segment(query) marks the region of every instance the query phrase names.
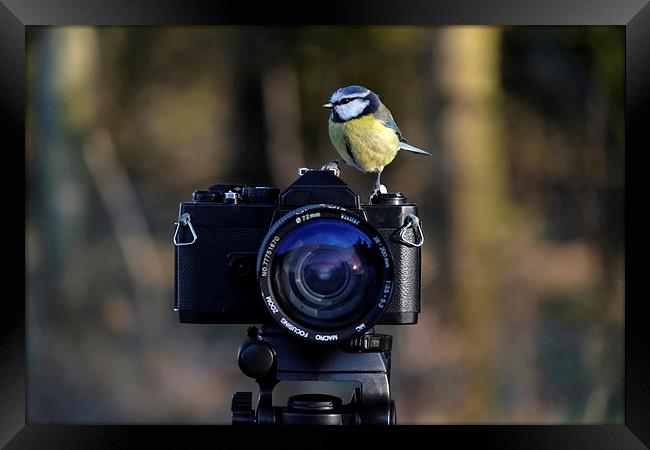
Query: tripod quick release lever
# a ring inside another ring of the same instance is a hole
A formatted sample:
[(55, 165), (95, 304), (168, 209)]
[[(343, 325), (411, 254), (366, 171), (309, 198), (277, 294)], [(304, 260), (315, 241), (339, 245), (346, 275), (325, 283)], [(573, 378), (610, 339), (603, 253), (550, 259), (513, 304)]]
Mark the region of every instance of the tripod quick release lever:
[(363, 334), (353, 338), (343, 346), (346, 350), (354, 352), (390, 352), (392, 348), (392, 336), (383, 334)]

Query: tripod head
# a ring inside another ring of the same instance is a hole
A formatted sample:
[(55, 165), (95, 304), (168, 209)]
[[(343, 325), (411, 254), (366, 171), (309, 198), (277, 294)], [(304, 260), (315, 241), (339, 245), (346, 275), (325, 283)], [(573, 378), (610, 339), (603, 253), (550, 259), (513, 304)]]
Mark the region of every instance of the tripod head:
[[(389, 379), (392, 339), (391, 335), (375, 334), (371, 330), (344, 343), (326, 345), (309, 343), (289, 336), (284, 329), (276, 325), (263, 325), (262, 331), (249, 327), (248, 338), (239, 348), (238, 357), (239, 366), (243, 373), (256, 381), (260, 390), (257, 408), (252, 408), (252, 392), (237, 392), (233, 395), (231, 411), (233, 424), (276, 424), (321, 425), (396, 424), (396, 414), (394, 402), (390, 397)], [(295, 395), (289, 399), (287, 406), (273, 406), (273, 390), (280, 381), (353, 381), (361, 384), (354, 391), (349, 402), (345, 404), (338, 397), (319, 393)]]

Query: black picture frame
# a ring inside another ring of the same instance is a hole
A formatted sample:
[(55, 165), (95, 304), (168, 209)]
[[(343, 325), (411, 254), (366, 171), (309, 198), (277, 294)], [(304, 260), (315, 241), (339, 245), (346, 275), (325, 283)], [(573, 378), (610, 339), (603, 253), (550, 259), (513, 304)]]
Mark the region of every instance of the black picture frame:
[[(647, 248), (641, 240), (647, 227), (643, 212), (644, 193), (632, 183), (640, 184), (643, 152), (650, 148), (647, 117), (650, 112), (650, 7), (647, 0), (494, 0), (490, 1), (458, 0), (446, 2), (367, 0), (313, 4), (266, 2), (254, 6), (245, 2), (220, 2), (201, 0), (0, 0), (0, 121), (5, 209), (5, 264), (17, 271), (24, 270), (25, 247), (19, 243), (19, 224), (14, 224), (21, 211), (26, 212), (25, 180), (11, 179), (25, 173), (25, 31), (29, 25), (138, 25), (203, 24), (366, 24), (458, 25), (469, 24), (502, 25), (619, 25), (625, 27), (626, 47), (625, 270), (625, 424), (533, 426), (443, 426), (375, 428), (362, 431), (364, 437), (379, 439), (385, 444), (392, 440), (409, 445), (425, 439), (432, 444), (443, 440), (460, 447), (470, 443), (499, 448), (549, 449), (553, 448), (590, 449), (644, 448), (650, 444), (650, 343), (648, 334), (646, 299), (642, 289), (642, 252)], [(290, 436), (267, 429), (251, 432), (227, 426), (84, 426), (26, 424), (25, 404), (26, 366), (25, 306), (19, 295), (25, 295), (19, 285), (15, 296), (8, 288), (17, 277), (3, 277), (5, 292), (0, 328), (0, 444), (8, 443), (7, 448), (119, 448), (137, 445), (134, 440), (149, 444), (160, 443), (190, 446), (197, 440), (216, 446), (225, 439), (236, 439), (246, 443)], [(326, 440), (319, 438), (315, 441), (328, 446), (358, 434), (350, 429), (327, 430)], [(302, 439), (310, 439), (308, 448), (314, 448), (315, 430), (291, 430)]]

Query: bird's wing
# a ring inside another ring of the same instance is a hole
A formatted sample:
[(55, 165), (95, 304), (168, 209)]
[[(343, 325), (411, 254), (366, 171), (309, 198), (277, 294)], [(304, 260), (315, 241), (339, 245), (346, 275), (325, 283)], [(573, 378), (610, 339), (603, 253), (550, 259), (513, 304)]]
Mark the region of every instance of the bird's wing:
[(376, 113), (376, 117), (387, 127), (393, 129), (398, 137), (400, 144), (400, 149), (406, 150), (412, 152), (420, 154), (430, 155), (430, 153), (409, 144), (403, 136), (402, 137), (401, 131), (395, 122), (389, 110), (382, 104)]
[(407, 142), (402, 136), (401, 131), (395, 122), (392, 115), (388, 109), (382, 103), (379, 108), (375, 114), (376, 118), (382, 122), (385, 126), (394, 130), (400, 142)]

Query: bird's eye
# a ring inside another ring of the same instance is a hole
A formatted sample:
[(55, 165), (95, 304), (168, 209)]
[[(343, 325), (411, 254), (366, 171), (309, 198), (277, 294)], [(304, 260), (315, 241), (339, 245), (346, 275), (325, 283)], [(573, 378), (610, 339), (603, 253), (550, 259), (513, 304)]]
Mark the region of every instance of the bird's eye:
[(340, 99), (339, 104), (346, 104), (353, 100), (352, 98), (346, 98), (341, 100)]

